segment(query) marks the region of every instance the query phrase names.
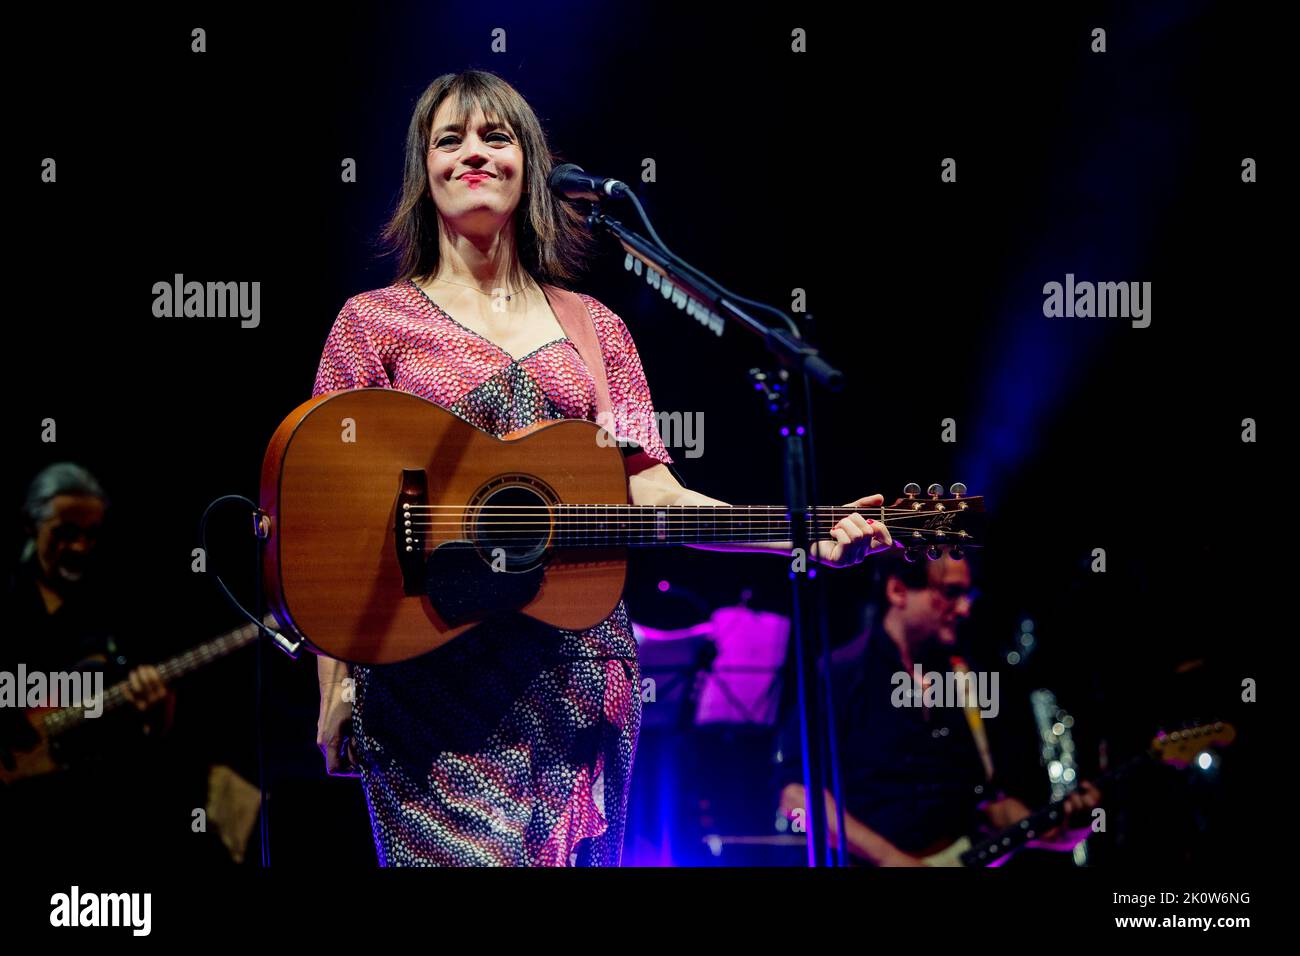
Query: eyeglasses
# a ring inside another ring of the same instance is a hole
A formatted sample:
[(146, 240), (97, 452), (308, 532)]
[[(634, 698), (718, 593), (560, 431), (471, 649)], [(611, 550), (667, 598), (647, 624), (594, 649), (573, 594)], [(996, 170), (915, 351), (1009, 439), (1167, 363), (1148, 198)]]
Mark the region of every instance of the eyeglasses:
[(958, 584), (950, 584), (948, 585), (931, 585), (930, 588), (944, 596), (949, 601), (954, 601), (964, 598), (973, 603), (978, 597), (980, 592), (976, 588), (968, 587)]

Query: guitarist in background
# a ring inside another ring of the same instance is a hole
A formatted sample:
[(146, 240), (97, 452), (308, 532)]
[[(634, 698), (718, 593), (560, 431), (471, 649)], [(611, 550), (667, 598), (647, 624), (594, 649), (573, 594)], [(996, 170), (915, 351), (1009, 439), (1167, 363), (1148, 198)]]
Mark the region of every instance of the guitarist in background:
[[(140, 840), (149, 827), (137, 773), (155, 752), (155, 742), (169, 727), (176, 700), (154, 666), (128, 667), (124, 649), (118, 645), (113, 608), (98, 545), (109, 502), (98, 480), (82, 466), (66, 462), (48, 466), (31, 481), (22, 511), (27, 539), (18, 565), (8, 579), (4, 595), (4, 637), (0, 645), (0, 669), (16, 675), (19, 662), (30, 672), (103, 671), (105, 690), (122, 679), (129, 682), (127, 695), (134, 707), (94, 720), (70, 735), (61, 754), (72, 766), (68, 771), (21, 780), (0, 789), (0, 804), (6, 824), (5, 841), (30, 840), (32, 849), (45, 853), (106, 849), (98, 840), (121, 837), (123, 850)], [(13, 753), (29, 749), (37, 739), (21, 708), (0, 707), (0, 761), (11, 768)]]
[[(845, 807), (845, 842), (851, 856), (878, 866), (918, 866), (924, 857), (982, 825), (999, 830), (1031, 815), (1030, 806), (1004, 792), (994, 768), (985, 725), (976, 708), (896, 706), (897, 673), (911, 674), (918, 663), (923, 673), (945, 673), (965, 666), (956, 656), (958, 624), (970, 615), (972, 598), (970, 563), (945, 557), (910, 564), (900, 558), (890, 559), (880, 568), (882, 617), (832, 656), (832, 681)], [(802, 776), (798, 712), (785, 722), (780, 735), (780, 811), (791, 819), (807, 805)], [(1053, 829), (1029, 846), (1068, 852), (1089, 833), (1086, 825), (1076, 830)], [(1067, 819), (1083, 815), (1098, 803), (1101, 794), (1086, 781), (1066, 802)], [(832, 840), (836, 838), (838, 822), (833, 798), (825, 795)]]

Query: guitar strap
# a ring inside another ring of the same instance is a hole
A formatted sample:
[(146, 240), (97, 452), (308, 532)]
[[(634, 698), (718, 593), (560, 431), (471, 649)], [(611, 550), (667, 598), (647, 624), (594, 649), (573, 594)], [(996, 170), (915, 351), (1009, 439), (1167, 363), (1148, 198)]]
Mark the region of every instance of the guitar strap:
[[(964, 708), (965, 716), (976, 744), (985, 772), (986, 780), (991, 781), (994, 775), (994, 770), (988, 736), (978, 704), (968, 699)], [(952, 655), (950, 661), (954, 671), (960, 674), (970, 674), (970, 670), (964, 659), (957, 655)]]
[[(595, 385), (596, 397), (596, 422), (615, 434), (613, 413), (603, 355), (592, 317), (586, 304), (578, 294), (543, 282), (542, 287), (565, 335), (571, 340), (590, 372)], [(634, 444), (624, 446), (625, 465), (629, 476), (659, 463)]]

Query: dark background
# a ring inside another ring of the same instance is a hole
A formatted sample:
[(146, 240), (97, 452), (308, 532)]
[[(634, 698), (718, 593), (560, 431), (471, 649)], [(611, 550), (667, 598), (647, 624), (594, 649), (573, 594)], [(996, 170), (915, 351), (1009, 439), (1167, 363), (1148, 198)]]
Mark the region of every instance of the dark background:
[[(51, 460), (79, 460), (98, 475), (114, 500), (110, 564), (138, 615), (142, 654), (171, 654), (239, 623), (191, 560), (203, 507), (221, 493), (255, 495), (262, 451), (279, 420), (309, 395), (324, 336), (347, 297), (391, 282), (394, 264), (376, 256), (374, 238), (398, 194), (404, 136), (413, 101), (436, 75), (472, 67), (497, 71), (531, 102), (561, 158), (633, 183), (665, 242), (741, 294), (788, 308), (792, 288), (806, 288), (818, 343), (851, 377), (842, 394), (816, 396), (823, 499), (837, 503), (911, 482), (966, 482), (992, 509), (972, 636), (994, 660), (1031, 617), (1039, 646), (1013, 677), (1026, 688), (1047, 684), (1076, 716), (1084, 752), (1131, 753), (1162, 726), (1240, 712), (1239, 682), (1276, 666), (1287, 624), (1286, 534), (1242, 519), (1287, 486), (1259, 458), (1281, 429), (1280, 391), (1290, 329), (1282, 260), (1282, 29), (1269, 5), (1173, 3), (1017, 10), (918, 8), (913, 13), (581, 4), (306, 9), (290, 18), (213, 3), (136, 19), (43, 6), (18, 13), (9, 40), (34, 67), (9, 97), (13, 256), (7, 329), (11, 464), (3, 473), (15, 555), (22, 538), (16, 511), (31, 475)], [(745, 378), (764, 353), (734, 329), (719, 339), (663, 302), (610, 252), (579, 285), (622, 315), (636, 339), (658, 410), (705, 413), (705, 456), (677, 464), (688, 486), (735, 503), (781, 500), (779, 445)], [(324, 778), (314, 743), (315, 665), (270, 654), (268, 740), (277, 860), (373, 859), (359, 784)], [(717, 607), (751, 588), (756, 605), (784, 609), (784, 561), (681, 550), (636, 554), (627, 600), (634, 619), (669, 626), (692, 616), (654, 586), (667, 577)], [(195, 755), (222, 756), (252, 775), (254, 656), (246, 651), (181, 689), (181, 727)], [(1070, 272), (1080, 279), (1153, 282), (1152, 324), (1042, 317), (1042, 286)], [(262, 322), (153, 318), (151, 286), (180, 272), (189, 280), (262, 282)], [(1244, 811), (1255, 776), (1246, 739), (1222, 768), (1231, 800), (1211, 821), (1210, 859), (1244, 861), (1261, 824)], [(250, 602), (252, 549), (238, 508), (219, 515), (210, 560)], [(868, 567), (832, 574), (835, 638), (849, 637)], [(1177, 662), (1203, 657), (1204, 688), (1183, 691), (1169, 677)], [(639, 758), (648, 769), (666, 753), (649, 733)], [(1259, 421), (1260, 445), (1239, 440), (1244, 417)], [(1092, 27), (1108, 29), (1108, 53), (1089, 52)], [(789, 52), (792, 28), (808, 29), (808, 54)], [(1258, 160), (1260, 183), (1241, 183), (1241, 159)], [(633, 814), (654, 804), (635, 773)], [(58, 184), (39, 182), (39, 163), (56, 157)], [(207, 29), (208, 53), (190, 53), (192, 27)], [(957, 183), (939, 182), (940, 160), (957, 158)], [(489, 52), (492, 28), (507, 29), (508, 53)], [(342, 158), (356, 158), (359, 182), (340, 182)], [(705, 788), (705, 771), (683, 771), (681, 788)], [(724, 771), (758, 781), (762, 768), (742, 762)], [(657, 183), (637, 179), (645, 156), (657, 160)], [(45, 417), (57, 420), (57, 445), (39, 441)], [(1107, 573), (1089, 571), (1095, 547), (1106, 548)], [(946, 417), (957, 419), (957, 443), (940, 441)], [(774, 795), (754, 790), (752, 805), (767, 813)]]

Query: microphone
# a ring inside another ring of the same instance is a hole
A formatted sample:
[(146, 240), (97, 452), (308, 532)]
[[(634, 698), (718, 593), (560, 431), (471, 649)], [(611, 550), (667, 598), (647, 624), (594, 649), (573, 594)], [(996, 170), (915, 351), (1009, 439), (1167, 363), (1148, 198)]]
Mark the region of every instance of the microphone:
[(565, 163), (554, 168), (548, 178), (548, 187), (561, 197), (570, 200), (586, 200), (597, 201), (607, 198), (626, 198), (631, 195), (629, 187), (624, 183), (616, 179), (599, 177), (588, 174), (575, 164)]

